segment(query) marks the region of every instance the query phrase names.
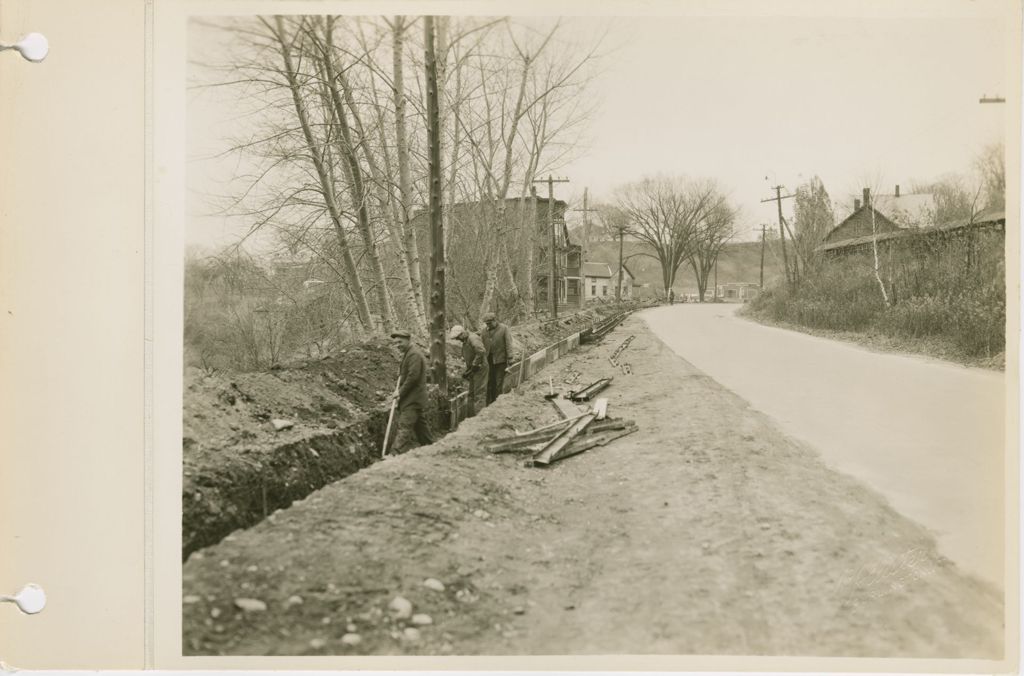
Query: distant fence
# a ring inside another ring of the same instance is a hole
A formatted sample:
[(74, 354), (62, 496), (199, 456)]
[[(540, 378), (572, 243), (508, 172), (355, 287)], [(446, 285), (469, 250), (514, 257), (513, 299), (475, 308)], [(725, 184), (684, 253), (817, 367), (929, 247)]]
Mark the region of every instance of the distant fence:
[[(503, 394), (513, 390), (549, 364), (574, 351), (582, 344), (602, 337), (624, 320), (632, 310), (627, 310), (600, 321), (593, 323), (582, 331), (570, 335), (514, 363), (507, 368), (504, 383)], [(450, 429), (454, 430), (462, 420), (467, 417), (469, 410), (468, 392), (463, 392), (450, 399)]]

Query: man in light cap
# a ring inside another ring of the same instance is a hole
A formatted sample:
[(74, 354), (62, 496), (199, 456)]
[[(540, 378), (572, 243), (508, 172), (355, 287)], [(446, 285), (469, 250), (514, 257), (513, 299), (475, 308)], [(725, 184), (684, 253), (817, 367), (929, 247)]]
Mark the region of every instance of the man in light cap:
[(400, 387), (396, 398), (398, 414), (397, 427), (393, 447), (395, 453), (401, 453), (421, 445), (433, 443), (433, 438), (427, 426), (424, 414), (428, 402), (426, 384), (426, 363), (422, 354), (411, 342), (411, 334), (406, 331), (395, 331), (391, 335), (394, 344), (402, 355), (401, 359), (399, 379)]
[(462, 355), (465, 365), (462, 377), (467, 383), (468, 417), (474, 416), (477, 410), (478, 397), (484, 391), (487, 372), (485, 368), (486, 360), (486, 351), (481, 338), (477, 334), (470, 332), (460, 325), (455, 325), (450, 329), (449, 338), (462, 343)]
[(482, 317), (486, 328), (481, 334), (486, 351), (488, 367), (487, 400), (488, 405), (503, 393), (503, 383), (508, 361), (513, 357), (514, 351), (512, 338), (507, 326), (498, 322), (494, 313), (489, 312)]

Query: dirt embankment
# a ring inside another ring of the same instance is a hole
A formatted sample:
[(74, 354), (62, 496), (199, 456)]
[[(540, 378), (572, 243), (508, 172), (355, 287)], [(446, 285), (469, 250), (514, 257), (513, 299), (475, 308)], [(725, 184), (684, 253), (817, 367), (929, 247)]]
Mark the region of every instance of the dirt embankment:
[[(266, 372), (209, 375), (192, 368), (185, 373), (183, 412), (183, 558), (238, 529), (252, 526), (270, 514), (315, 490), (379, 460), (387, 417), (387, 405), (397, 371), (397, 356), (386, 339), (374, 339), (348, 346), (327, 358), (293, 364)], [(515, 339), (529, 353), (589, 325), (593, 321), (621, 308), (610, 305), (545, 323), (536, 322), (512, 328)], [(449, 372), (452, 395), (460, 391), (461, 354), (457, 345), (449, 345)], [(274, 420), (287, 422), (283, 429), (275, 427)], [(427, 417), (435, 421), (432, 410)], [(443, 431), (435, 424), (437, 435)]]
[[(603, 343), (551, 367), (556, 383), (582, 372), (585, 380), (613, 375), (609, 413), (636, 420), (639, 432), (543, 469), (523, 468), (520, 457), (484, 453), (481, 439), (551, 422), (557, 417), (539, 381), (507, 396), (437, 444), (386, 461), (330, 485), (259, 524), (193, 556), (183, 567), (185, 654), (633, 654), (640, 653), (999, 658), (1002, 654), (1003, 596), (938, 555), (930, 533), (892, 510), (878, 494), (825, 466), (816, 452), (782, 435), (771, 421), (671, 352), (634, 317)], [(632, 366), (632, 376), (613, 368), (607, 358), (630, 333), (637, 337), (619, 358)]]
[[(376, 460), (385, 422), (384, 407), (393, 386), (390, 375), (381, 365), (395, 362), (389, 344), (382, 339), (348, 347), (329, 358), (265, 372), (207, 376), (194, 369), (185, 376), (183, 444), (183, 556), (218, 541), (233, 530), (248, 526), (324, 484), (347, 475)], [(276, 429), (273, 421), (287, 421), (284, 429)]]

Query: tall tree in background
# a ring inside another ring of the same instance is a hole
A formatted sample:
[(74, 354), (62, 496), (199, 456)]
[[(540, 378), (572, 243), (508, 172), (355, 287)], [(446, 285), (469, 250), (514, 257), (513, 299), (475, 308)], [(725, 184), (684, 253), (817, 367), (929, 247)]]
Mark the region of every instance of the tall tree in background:
[(696, 238), (710, 234), (701, 227), (726, 204), (725, 197), (713, 182), (659, 176), (624, 185), (616, 191), (616, 206), (628, 220), (630, 237), (649, 246), (653, 252), (640, 254), (657, 260), (661, 264), (663, 289), (666, 295), (673, 286), (679, 267), (693, 256)]
[(695, 226), (688, 260), (694, 273), (698, 288), (699, 301), (703, 303), (711, 273), (714, 269), (722, 249), (726, 243), (732, 239), (735, 234), (734, 226), (736, 213), (722, 197)]
[(933, 195), (934, 205), (925, 222), (914, 225), (926, 226), (939, 225), (961, 219), (969, 219), (976, 214), (981, 206), (980, 201), (982, 187), (980, 183), (974, 186), (970, 186), (969, 179), (959, 174), (949, 174), (931, 182), (915, 182), (911, 184), (913, 192)]
[(805, 276), (813, 273), (820, 265), (822, 258), (817, 249), (822, 243), (825, 237), (835, 226), (835, 217), (831, 200), (820, 178), (816, 176), (796, 188), (794, 200), (794, 221), (793, 246), (798, 258), (803, 265), (803, 272)]
[(975, 161), (975, 168), (979, 175), (983, 189), (986, 210), (1005, 209), (1006, 178), (1005, 171), (1005, 148), (1003, 143), (997, 143), (985, 147)]

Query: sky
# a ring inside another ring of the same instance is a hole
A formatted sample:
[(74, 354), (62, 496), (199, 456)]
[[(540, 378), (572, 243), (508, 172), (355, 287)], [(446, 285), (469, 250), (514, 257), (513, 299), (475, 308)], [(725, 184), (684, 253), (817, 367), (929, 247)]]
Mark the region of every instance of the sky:
[[(605, 34), (601, 72), (588, 94), (597, 103), (581, 154), (558, 172), (571, 182), (556, 186), (556, 197), (578, 204), (586, 186), (592, 201), (608, 200), (617, 185), (657, 173), (717, 179), (739, 208), (738, 239), (754, 239), (759, 224), (776, 222), (774, 203), (761, 203), (778, 183), (788, 192), (817, 174), (836, 203), (844, 202), (869, 184), (890, 193), (896, 183), (907, 193), (911, 183), (969, 170), (983, 146), (1002, 140), (1007, 105), (979, 105), (981, 95), (1005, 95), (1009, 91), (1003, 27), (998, 19), (952, 17), (892, 18), (762, 16), (656, 17), (572, 17), (565, 21), (582, 41)], [(189, 199), (186, 244), (216, 246), (230, 241), (244, 224), (208, 214), (208, 186), (223, 182), (231, 167), (223, 161), (205, 159), (216, 150), (235, 116), (230, 99), (192, 95), (188, 119)], [(201, 59), (214, 47), (192, 38), (190, 56)]]

